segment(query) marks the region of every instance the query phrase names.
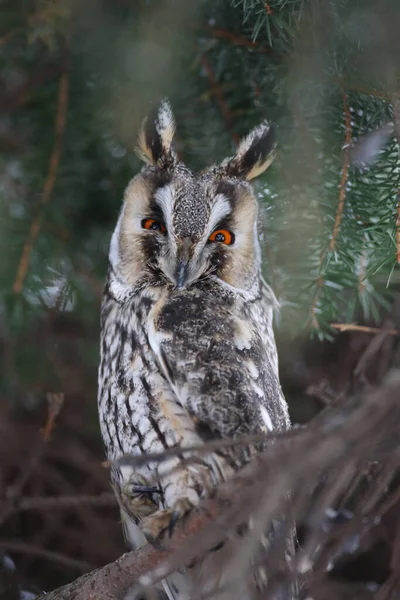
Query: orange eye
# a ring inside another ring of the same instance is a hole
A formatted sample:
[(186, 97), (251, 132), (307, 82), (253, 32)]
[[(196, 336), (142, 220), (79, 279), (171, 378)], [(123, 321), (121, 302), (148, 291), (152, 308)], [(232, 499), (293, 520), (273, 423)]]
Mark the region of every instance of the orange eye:
[(147, 230), (158, 231), (164, 233), (166, 232), (166, 228), (164, 224), (161, 222), (154, 219), (148, 218), (149, 219), (144, 219), (142, 222), (142, 227)]
[(209, 241), (222, 243), (226, 245), (232, 245), (234, 242), (234, 234), (232, 233), (227, 230), (222, 229), (218, 229), (211, 234), (209, 238)]

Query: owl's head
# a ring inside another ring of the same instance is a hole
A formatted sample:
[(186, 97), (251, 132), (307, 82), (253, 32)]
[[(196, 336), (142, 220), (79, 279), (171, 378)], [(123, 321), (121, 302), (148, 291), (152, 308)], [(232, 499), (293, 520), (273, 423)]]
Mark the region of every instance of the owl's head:
[(115, 278), (125, 287), (148, 284), (184, 288), (211, 278), (239, 290), (250, 290), (259, 278), (260, 257), (257, 222), (259, 205), (248, 181), (265, 171), (272, 162), (276, 145), (273, 131), (266, 120), (242, 140), (233, 156), (199, 174), (191, 172), (177, 157), (172, 146), (175, 124), (169, 102), (163, 101), (155, 117), (146, 119), (140, 132), (138, 152), (146, 164), (138, 175), (131, 180), (125, 192), (123, 206), (110, 246), (110, 264)]

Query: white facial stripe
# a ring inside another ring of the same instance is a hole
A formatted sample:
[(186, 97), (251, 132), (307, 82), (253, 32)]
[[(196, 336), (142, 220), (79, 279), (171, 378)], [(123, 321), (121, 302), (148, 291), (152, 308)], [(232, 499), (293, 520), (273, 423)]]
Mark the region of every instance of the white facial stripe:
[(120, 239), (119, 241), (120, 236), (121, 224), (122, 221), (124, 208), (122, 208), (117, 224), (112, 236), (109, 251), (109, 260), (114, 269), (118, 266), (120, 259), (119, 245)]
[(168, 232), (172, 230), (172, 222), (174, 207), (174, 188), (170, 185), (165, 185), (165, 186), (157, 190), (155, 194), (154, 199), (161, 209), (163, 213), (166, 227)]
[(232, 212), (231, 206), (229, 202), (226, 197), (222, 194), (218, 194), (215, 198), (214, 203), (212, 207), (209, 222), (209, 233), (211, 233), (222, 219)]

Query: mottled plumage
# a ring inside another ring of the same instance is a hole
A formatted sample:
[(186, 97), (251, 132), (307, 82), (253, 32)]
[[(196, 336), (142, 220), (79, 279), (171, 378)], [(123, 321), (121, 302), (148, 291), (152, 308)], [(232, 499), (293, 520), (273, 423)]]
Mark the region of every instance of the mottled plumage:
[[(137, 454), (159, 452), (172, 447), (197, 445), (212, 439), (231, 438), (288, 428), (289, 420), (279, 381), (276, 349), (272, 327), (274, 295), (261, 276), (261, 256), (258, 238), (258, 205), (248, 180), (265, 170), (272, 160), (275, 144), (272, 131), (266, 121), (257, 127), (240, 145), (234, 156), (200, 174), (194, 174), (178, 161), (171, 145), (175, 127), (169, 103), (163, 102), (155, 119), (145, 121), (139, 137), (139, 152), (147, 164), (127, 186), (123, 205), (110, 247), (110, 264), (102, 308), (101, 325), (101, 360), (99, 372), (99, 409), (101, 429), (109, 460), (126, 453)], [(185, 513), (215, 486), (243, 466), (260, 447), (237, 447), (201, 457), (195, 463), (179, 467), (179, 458), (134, 469), (128, 466), (112, 469), (112, 483), (119, 502), (128, 540), (135, 546), (143, 542), (143, 536), (156, 537), (168, 526), (173, 515)]]

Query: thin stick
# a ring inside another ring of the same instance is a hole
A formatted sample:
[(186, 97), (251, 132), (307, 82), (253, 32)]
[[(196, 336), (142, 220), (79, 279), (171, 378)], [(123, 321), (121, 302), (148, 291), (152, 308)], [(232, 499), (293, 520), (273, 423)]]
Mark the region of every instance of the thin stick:
[(64, 565), (65, 567), (74, 569), (84, 573), (94, 568), (91, 564), (84, 561), (78, 560), (57, 552), (50, 551), (40, 547), (26, 543), (12, 540), (0, 540), (0, 548), (4, 549), (12, 553), (19, 553), (42, 558), (49, 561)]
[(332, 252), (336, 248), (337, 239), (341, 224), (346, 196), (346, 187), (348, 179), (350, 160), (350, 154), (349, 154), (352, 137), (351, 122), (351, 116), (349, 107), (347, 94), (343, 93), (343, 107), (345, 119), (345, 141), (343, 159), (343, 166), (339, 190), (339, 195), (333, 231), (329, 247), (329, 251)]
[(9, 515), (13, 513), (16, 500), (21, 494), (23, 489), (35, 470), (41, 458), (50, 439), (50, 437), (55, 425), (55, 421), (63, 405), (63, 394), (51, 394), (47, 394), (48, 402), (48, 410), (46, 423), (41, 433), (41, 438), (25, 466), (20, 472), (16, 478), (15, 482), (8, 492), (0, 511), (0, 525), (8, 519)]
[(34, 497), (22, 497), (16, 504), (12, 512), (40, 511), (73, 509), (80, 506), (84, 505), (96, 507), (100, 507), (117, 506), (114, 494), (105, 492), (97, 495), (74, 495), (56, 496)]
[(396, 329), (386, 329), (368, 326), (364, 326), (355, 324), (337, 323), (332, 323), (329, 325), (333, 328), (337, 329), (342, 332), (349, 331), (356, 331), (374, 334), (384, 333), (388, 335), (400, 335), (400, 331)]
[(44, 184), (41, 200), (41, 209), (31, 224), (23, 249), (12, 290), (17, 294), (21, 292), (26, 278), (31, 258), (33, 248), (41, 228), (43, 207), (49, 203), (55, 185), (61, 154), (62, 142), (66, 125), (69, 96), (69, 74), (66, 68), (62, 73), (59, 81), (57, 107), (55, 122), (55, 140), (49, 162), (47, 175)]

